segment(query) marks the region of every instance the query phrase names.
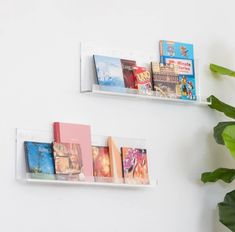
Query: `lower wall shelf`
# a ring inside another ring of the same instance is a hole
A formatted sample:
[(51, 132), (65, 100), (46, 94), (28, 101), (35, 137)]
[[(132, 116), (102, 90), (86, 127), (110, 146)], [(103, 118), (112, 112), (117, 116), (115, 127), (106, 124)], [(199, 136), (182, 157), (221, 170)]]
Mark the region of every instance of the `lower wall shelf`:
[[(124, 183), (124, 179), (106, 179), (102, 178), (102, 180), (98, 181), (89, 181), (89, 177), (85, 180), (79, 180), (79, 177), (74, 175), (52, 175), (44, 174), (28, 173), (27, 170), (26, 159), (24, 149), (24, 141), (30, 141), (50, 143), (53, 141), (53, 133), (49, 131), (34, 131), (17, 129), (16, 132), (16, 179), (21, 182), (26, 183), (52, 184), (70, 185), (93, 186), (113, 187), (122, 188), (134, 188), (138, 189), (145, 188), (152, 188), (156, 186), (156, 182), (149, 178), (149, 184), (128, 183)], [(117, 138), (117, 142), (124, 143), (128, 146), (132, 146), (136, 147), (138, 144), (145, 148), (145, 140), (141, 139), (135, 139)], [(102, 144), (107, 137), (105, 136), (92, 136), (92, 144)]]

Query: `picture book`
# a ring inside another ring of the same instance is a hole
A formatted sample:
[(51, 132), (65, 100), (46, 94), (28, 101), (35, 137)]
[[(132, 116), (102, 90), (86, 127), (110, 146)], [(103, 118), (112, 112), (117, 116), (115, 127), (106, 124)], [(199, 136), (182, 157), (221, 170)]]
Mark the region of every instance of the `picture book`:
[(114, 139), (111, 137), (109, 137), (108, 140), (108, 144), (110, 156), (111, 168), (112, 175), (113, 177), (113, 182), (120, 183), (124, 182), (123, 181), (123, 177), (122, 162), (122, 161), (120, 149), (117, 146)]
[(156, 95), (161, 97), (178, 98), (181, 96), (180, 87), (179, 76), (176, 69), (174, 65), (165, 65), (161, 63), (156, 62), (152, 62), (151, 64), (152, 70), (153, 82), (154, 90), (156, 91)]
[(137, 88), (138, 88), (139, 93), (144, 94), (150, 94), (152, 89), (152, 80), (150, 72), (144, 67), (135, 66), (133, 71), (135, 76)]
[(100, 146), (92, 146), (93, 165), (93, 171), (96, 182), (97, 181), (111, 182), (112, 180), (111, 166), (110, 159), (109, 149), (108, 147)]
[(70, 143), (60, 143), (54, 142), (53, 145), (53, 151), (55, 163), (55, 168), (56, 174), (68, 175), (79, 174), (83, 179), (83, 169), (82, 160), (81, 149), (79, 145), (80, 144)]
[(93, 175), (93, 163), (92, 159), (91, 138), (91, 130), (89, 125), (74, 124), (68, 123), (55, 122), (53, 126), (54, 126), (54, 141), (58, 143), (72, 143), (79, 144), (80, 146), (82, 157), (83, 167), (83, 171), (85, 178), (85, 180), (90, 181), (94, 180)]
[(32, 173), (51, 174), (55, 174), (54, 161), (52, 147), (53, 146), (49, 143), (41, 143), (37, 142), (25, 141), (24, 144), (25, 151), (28, 169), (29, 172)]
[[(185, 99), (196, 100), (196, 85), (194, 63), (194, 56), (193, 45), (191, 44), (178, 42), (162, 40), (159, 43), (160, 54), (160, 58), (161, 62), (162, 63), (170, 65), (175, 65), (173, 66), (177, 67), (178, 73), (181, 77), (182, 80), (183, 76), (188, 82), (186, 86), (189, 88), (189, 93), (193, 94), (191, 95), (186, 95), (186, 90), (184, 93), (180, 98)], [(191, 83), (193, 86), (193, 91), (190, 90), (191, 86), (190, 87)]]
[(136, 83), (135, 77), (133, 71), (134, 66), (136, 66), (136, 61), (132, 60), (121, 59), (121, 62), (123, 74), (125, 86), (127, 88), (131, 88), (135, 89), (137, 88)]
[(125, 183), (132, 184), (149, 184), (148, 164), (147, 161), (147, 153), (146, 149), (132, 148), (126, 147), (122, 147), (121, 149), (122, 155), (123, 167), (123, 171)]
[(98, 55), (93, 55), (95, 64), (96, 72), (97, 76), (98, 84), (104, 86), (123, 87), (125, 87), (124, 79), (123, 74), (121, 60), (118, 58), (111, 57)]

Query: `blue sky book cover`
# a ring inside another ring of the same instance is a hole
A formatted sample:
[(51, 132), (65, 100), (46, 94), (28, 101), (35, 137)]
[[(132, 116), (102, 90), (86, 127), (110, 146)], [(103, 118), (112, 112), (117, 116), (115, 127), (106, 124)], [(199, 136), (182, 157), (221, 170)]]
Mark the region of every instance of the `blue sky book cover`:
[(43, 143), (26, 141), (24, 142), (26, 157), (28, 164), (29, 172), (32, 173), (52, 174), (54, 174), (55, 173), (54, 162), (52, 147), (53, 146), (49, 143)]
[(94, 55), (95, 66), (97, 75), (98, 83), (100, 85), (106, 86), (125, 87), (123, 73), (122, 69), (121, 60), (118, 58), (109, 57), (105, 56), (98, 55)]

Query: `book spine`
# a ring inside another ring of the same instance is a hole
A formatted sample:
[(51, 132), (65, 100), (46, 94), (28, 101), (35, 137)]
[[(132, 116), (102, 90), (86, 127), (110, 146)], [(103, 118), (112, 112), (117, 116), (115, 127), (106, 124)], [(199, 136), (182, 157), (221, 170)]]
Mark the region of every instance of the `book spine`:
[(61, 141), (60, 134), (60, 123), (58, 122), (54, 122), (53, 126), (54, 136), (54, 141), (58, 143), (62, 142)]

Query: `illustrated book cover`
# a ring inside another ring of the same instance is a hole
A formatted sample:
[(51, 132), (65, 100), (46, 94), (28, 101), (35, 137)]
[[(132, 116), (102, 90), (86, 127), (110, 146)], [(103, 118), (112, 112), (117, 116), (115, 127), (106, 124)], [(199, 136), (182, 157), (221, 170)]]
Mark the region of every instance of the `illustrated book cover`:
[(136, 61), (132, 60), (121, 59), (121, 62), (123, 74), (125, 86), (126, 88), (130, 88), (135, 89), (137, 88), (136, 83), (135, 74), (134, 76), (133, 69), (136, 65)]
[(137, 88), (139, 92), (139, 93), (144, 94), (150, 94), (152, 90), (152, 80), (150, 72), (144, 67), (135, 66), (133, 71), (135, 76)]
[(154, 90), (156, 91), (156, 95), (162, 97), (176, 98), (180, 98), (181, 94), (180, 87), (179, 76), (176, 69), (174, 65), (165, 65), (161, 63), (157, 62), (151, 62), (152, 71), (153, 81)]
[(121, 60), (118, 58), (111, 57), (98, 55), (93, 55), (96, 71), (98, 84), (102, 86), (108, 86), (117, 87), (121, 87), (121, 88), (125, 87), (125, 83), (124, 80), (122, 67)]
[(161, 63), (171, 65), (173, 64), (177, 69), (178, 70), (181, 94), (181, 99), (197, 100), (196, 99), (196, 82), (195, 78), (194, 57), (193, 44), (170, 41), (162, 40), (159, 43), (160, 57)]
[(58, 143), (72, 143), (79, 144), (80, 146), (82, 156), (83, 168), (83, 172), (85, 176), (85, 180), (89, 181), (93, 181), (94, 180), (93, 175), (93, 162), (92, 158), (91, 139), (91, 130), (89, 125), (74, 124), (68, 123), (55, 122), (53, 126), (54, 128), (54, 141)]
[(110, 159), (109, 148), (108, 147), (100, 146), (92, 146), (93, 165), (93, 170), (94, 176), (96, 181), (101, 182), (112, 182), (112, 178), (111, 165)]
[(55, 174), (54, 161), (52, 148), (52, 144), (48, 143), (41, 143), (37, 142), (25, 141), (24, 144), (25, 151), (28, 169), (29, 172), (32, 173), (51, 174)]
[(78, 174), (83, 177), (83, 169), (82, 160), (81, 149), (79, 144), (71, 143), (60, 143), (54, 142), (53, 145), (53, 151), (55, 163), (55, 168), (56, 174), (69, 175)]
[(124, 182), (123, 181), (123, 177), (122, 162), (121, 152), (119, 148), (117, 146), (114, 139), (110, 136), (109, 138), (108, 136), (108, 144), (110, 156), (111, 165), (111, 169), (113, 178), (113, 182), (120, 183)]
[(147, 163), (147, 153), (146, 149), (132, 148), (126, 147), (122, 147), (121, 150), (122, 153), (123, 171), (125, 183), (132, 184), (149, 184), (148, 161)]

